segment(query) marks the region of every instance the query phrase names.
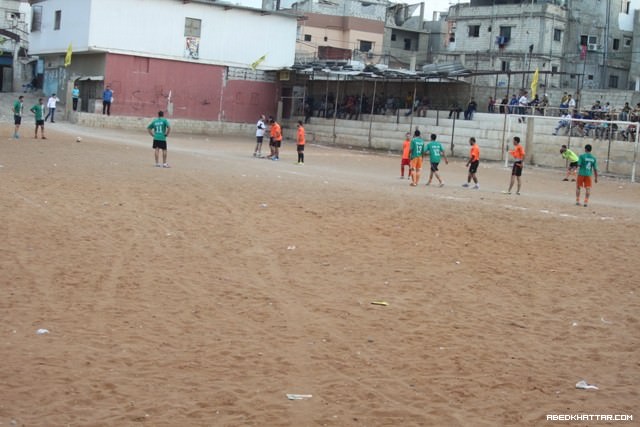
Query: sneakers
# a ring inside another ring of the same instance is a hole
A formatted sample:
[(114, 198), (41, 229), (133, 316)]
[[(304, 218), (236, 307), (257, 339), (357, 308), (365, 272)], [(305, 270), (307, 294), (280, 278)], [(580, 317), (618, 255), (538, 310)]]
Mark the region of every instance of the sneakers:
[[(477, 184), (473, 186), (473, 189), (478, 190), (480, 188), (479, 184)], [(445, 184), (440, 185), (442, 186)]]
[(577, 205), (575, 206), (580, 206), (580, 202), (578, 201), (577, 200), (575, 204)]
[(586, 203), (584, 203), (583, 207), (587, 207), (589, 205)]
[(569, 179), (567, 178), (565, 178), (561, 181), (569, 181)]
[(274, 161), (278, 161), (279, 159), (279, 157), (272, 157), (271, 160)]
[(462, 187), (468, 188), (470, 185), (469, 183), (466, 183), (462, 184)]
[(441, 182), (439, 185), (440, 188), (444, 187), (445, 183), (444, 185), (444, 182)]
[(521, 194), (518, 190), (516, 193), (516, 195), (520, 195)]
[(156, 162), (155, 167), (162, 167), (162, 164), (158, 163), (157, 164)]
[(510, 195), (512, 193), (509, 191), (502, 191), (502, 194)]
[(161, 166), (164, 168), (170, 168), (170, 165), (167, 163), (165, 163)]
[(13, 137), (14, 139), (18, 139), (20, 138), (18, 134), (16, 133), (14, 133)]

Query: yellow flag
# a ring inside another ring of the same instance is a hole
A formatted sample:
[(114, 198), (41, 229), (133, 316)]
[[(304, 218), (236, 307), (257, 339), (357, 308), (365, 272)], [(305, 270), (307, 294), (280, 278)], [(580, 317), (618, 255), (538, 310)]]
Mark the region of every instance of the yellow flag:
[(537, 66), (531, 82), (531, 98), (534, 99), (537, 92), (539, 77), (539, 70)]
[(259, 65), (266, 59), (267, 54), (265, 54), (252, 63), (250, 66), (252, 70), (256, 70)]
[(64, 66), (67, 67), (71, 64), (72, 52), (72, 43), (69, 43), (64, 62)]

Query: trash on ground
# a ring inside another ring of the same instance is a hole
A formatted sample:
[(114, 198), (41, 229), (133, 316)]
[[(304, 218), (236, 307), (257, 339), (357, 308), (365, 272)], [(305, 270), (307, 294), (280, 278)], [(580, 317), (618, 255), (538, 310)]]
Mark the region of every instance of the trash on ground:
[(372, 301), (371, 304), (375, 305), (388, 306), (388, 302), (384, 301)]
[(41, 328), (36, 331), (36, 333), (39, 335), (48, 334), (50, 331), (46, 329), (42, 328)]
[(585, 380), (581, 380), (577, 383), (576, 384), (576, 388), (579, 389), (584, 389), (586, 390), (591, 389), (596, 390), (600, 389), (595, 385), (591, 384), (588, 384)]
[(309, 399), (313, 396), (310, 394), (288, 394), (286, 395), (289, 400), (302, 400)]

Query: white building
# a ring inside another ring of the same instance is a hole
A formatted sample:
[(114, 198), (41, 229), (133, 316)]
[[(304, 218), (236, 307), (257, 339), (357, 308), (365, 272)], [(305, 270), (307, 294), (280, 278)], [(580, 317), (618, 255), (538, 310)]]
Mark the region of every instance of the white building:
[[(168, 106), (175, 116), (238, 121), (251, 120), (266, 108), (270, 109), (277, 98), (277, 71), (293, 65), (295, 51), (296, 17), (289, 13), (251, 8), (207, 0), (37, 0), (32, 2), (33, 16), (30, 39), (30, 52), (44, 59), (44, 93), (67, 93), (70, 81), (80, 86), (85, 111), (93, 111), (96, 100), (100, 101), (103, 87), (109, 84), (116, 94), (114, 106), (118, 114), (137, 115), (154, 115), (159, 107)], [(72, 45), (71, 65), (64, 67), (66, 52)]]

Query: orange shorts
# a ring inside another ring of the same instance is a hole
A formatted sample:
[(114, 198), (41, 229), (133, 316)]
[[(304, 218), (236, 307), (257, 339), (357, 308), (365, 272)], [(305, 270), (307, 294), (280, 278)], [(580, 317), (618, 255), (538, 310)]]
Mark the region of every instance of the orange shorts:
[(577, 178), (577, 187), (587, 188), (591, 188), (592, 187), (591, 178), (590, 176), (584, 176), (578, 175)]
[(411, 168), (415, 170), (420, 170), (422, 169), (423, 159), (421, 155), (420, 157), (418, 157), (411, 159), (410, 164)]

